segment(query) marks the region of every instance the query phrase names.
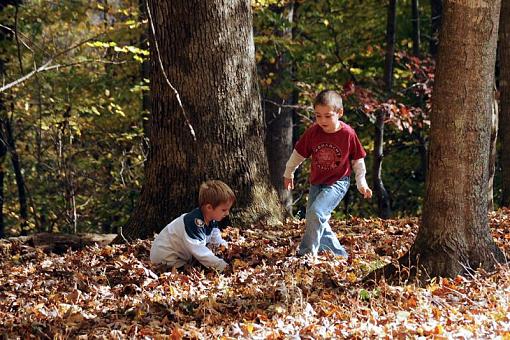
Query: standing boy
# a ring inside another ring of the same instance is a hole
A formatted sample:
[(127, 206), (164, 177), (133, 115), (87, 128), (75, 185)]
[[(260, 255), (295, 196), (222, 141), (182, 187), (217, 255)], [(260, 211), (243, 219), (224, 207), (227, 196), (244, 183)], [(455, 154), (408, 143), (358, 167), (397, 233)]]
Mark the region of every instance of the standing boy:
[(157, 236), (152, 245), (150, 253), (150, 260), (157, 264), (162, 263), (176, 268), (192, 262), (194, 258), (203, 265), (221, 271), (228, 265), (225, 261), (217, 257), (206, 245), (210, 243), (214, 245), (224, 245), (228, 243), (222, 239), (217, 223), (228, 216), (231, 207), (235, 201), (235, 195), (229, 186), (220, 180), (212, 180), (202, 183), (199, 190), (199, 207), (178, 217), (165, 227)]
[(365, 198), (371, 198), (372, 192), (368, 186), (365, 177), (366, 171), (364, 161), (366, 154), (353, 128), (340, 120), (343, 115), (343, 105), (341, 96), (336, 91), (326, 90), (318, 94), (314, 102), (314, 107), (316, 122), (304, 132), (297, 143), (286, 165), (284, 176), (284, 186), (288, 191), (294, 188), (293, 175), (298, 166), (307, 158), (311, 156), (310, 188), (306, 213), (306, 230), (298, 250), (298, 255), (304, 255), (308, 253), (315, 255), (319, 252), (330, 250), (336, 255), (347, 257), (348, 255), (328, 223), (332, 212), (343, 198), (349, 187), (351, 170), (354, 168), (357, 188)]

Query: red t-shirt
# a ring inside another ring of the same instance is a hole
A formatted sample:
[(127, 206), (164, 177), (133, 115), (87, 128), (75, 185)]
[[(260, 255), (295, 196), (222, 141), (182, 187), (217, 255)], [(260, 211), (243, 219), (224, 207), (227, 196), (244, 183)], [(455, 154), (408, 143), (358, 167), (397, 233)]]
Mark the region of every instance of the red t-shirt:
[(351, 162), (349, 161), (364, 158), (366, 154), (354, 130), (347, 124), (340, 122), (342, 128), (338, 131), (333, 133), (326, 133), (319, 125), (315, 124), (306, 130), (295, 145), (295, 150), (302, 156), (306, 158), (312, 156), (310, 183), (314, 185), (321, 184), (331, 185), (342, 177), (351, 175)]

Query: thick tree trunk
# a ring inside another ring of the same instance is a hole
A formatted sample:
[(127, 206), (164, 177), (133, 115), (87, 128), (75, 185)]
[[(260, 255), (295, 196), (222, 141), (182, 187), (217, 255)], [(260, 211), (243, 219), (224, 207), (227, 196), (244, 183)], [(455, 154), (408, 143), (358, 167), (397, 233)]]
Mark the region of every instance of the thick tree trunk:
[(501, 142), (501, 153), (500, 162), (502, 169), (502, 206), (510, 207), (510, 1), (502, 1), (501, 9), (500, 32), (499, 37), (500, 69), (500, 79), (499, 83), (500, 91), (500, 107), (499, 134)]
[[(285, 54), (279, 54), (275, 62), (262, 65), (264, 74), (274, 73), (276, 77), (269, 88), (262, 95), (264, 103), (263, 107), (267, 129), (266, 142), (266, 150), (268, 161), (270, 178), (271, 182), (276, 189), (280, 200), (288, 213), (292, 215), (292, 193), (284, 188), (283, 178), (286, 162), (292, 152), (293, 146), (293, 120), (294, 110), (289, 107), (295, 104), (293, 93), (288, 93), (284, 94), (283, 91), (278, 91), (282, 87), (281, 83), (288, 83), (292, 78), (293, 67)], [(294, 14), (294, 2), (291, 2), (284, 7), (280, 7), (273, 9), (278, 13), (285, 16), (290, 24), (293, 22)], [(276, 33), (280, 35), (292, 39), (292, 31), (290, 27), (280, 32)]]
[[(390, 197), (382, 181), (382, 165), (384, 154), (384, 129), (385, 111), (378, 111), (375, 124), (374, 145), (373, 178), (373, 187), (378, 205), (378, 216), (382, 218), (387, 218), (391, 217)], [(394, 57), (396, 34), (396, 14), (397, 0), (390, 0), (388, 9), (387, 20), (386, 43), (386, 51), (384, 77), (385, 89), (388, 95), (391, 96), (393, 79)]]
[(420, 19), (419, 4), (419, 0), (412, 0), (412, 12), (413, 34), (413, 54), (416, 56), (420, 56), (421, 39), (420, 28)]
[[(174, 218), (197, 205), (198, 188), (201, 182), (208, 179), (220, 179), (229, 184), (236, 192), (237, 201), (233, 211), (234, 223), (253, 223), (261, 219), (280, 220), (282, 211), (276, 192), (268, 180), (269, 172), (264, 147), (265, 132), (257, 83), (254, 54), (251, 8), (249, 0), (225, 1), (195, 1), (183, 0), (170, 2), (149, 2), (160, 54), (156, 50), (155, 41), (151, 40), (152, 58), (152, 111), (149, 136), (150, 148), (145, 169), (146, 178), (137, 207), (122, 232), (123, 237), (129, 239), (151, 237)], [(172, 84), (179, 93), (188, 119), (186, 119), (176, 96), (168, 83)], [(158, 60), (160, 56), (167, 77), (162, 73)], [(194, 129), (196, 136), (195, 140), (187, 121)]]
[(493, 109), (493, 89), (500, 2), (471, 1), (447, 2), (444, 9), (444, 20), (442, 24), (431, 121), (430, 154), (426, 196), (423, 215), (423, 222), (410, 255), (420, 256), (420, 263), (430, 275), (451, 276), (466, 272), (466, 268), (492, 268), (495, 262), (503, 259), (502, 253), (496, 246), (490, 234), (487, 212), (488, 161)]
[[(417, 267), (421, 269), (422, 279), (439, 276), (452, 277), (481, 267), (487, 270), (493, 268), (497, 261), (503, 261), (504, 257), (493, 241), (488, 225), (487, 193), (490, 132), (493, 100), (494, 73), (500, 1), (488, 2), (481, 0), (466, 0), (445, 2), (443, 26), (441, 30), (431, 118), (430, 153), (426, 184), (426, 194), (422, 222), (415, 241), (408, 253), (400, 261), (401, 265), (409, 267), (413, 273)], [(395, 267), (387, 266), (382, 271), (390, 277)]]
[(432, 56), (436, 55), (438, 51), (439, 39), (439, 33), (441, 25), (443, 13), (443, 0), (430, 0), (431, 10), (431, 30), (429, 44), (429, 52)]

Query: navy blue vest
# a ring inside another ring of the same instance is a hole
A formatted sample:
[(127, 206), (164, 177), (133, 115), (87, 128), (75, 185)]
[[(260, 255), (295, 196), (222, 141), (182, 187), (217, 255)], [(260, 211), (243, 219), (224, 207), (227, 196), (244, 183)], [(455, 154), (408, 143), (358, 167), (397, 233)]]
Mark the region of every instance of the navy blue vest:
[(205, 241), (207, 236), (210, 236), (213, 228), (217, 228), (217, 222), (214, 220), (210, 221), (209, 225), (205, 224), (204, 218), (200, 208), (196, 208), (185, 215), (183, 219), (186, 233), (190, 238), (201, 241)]

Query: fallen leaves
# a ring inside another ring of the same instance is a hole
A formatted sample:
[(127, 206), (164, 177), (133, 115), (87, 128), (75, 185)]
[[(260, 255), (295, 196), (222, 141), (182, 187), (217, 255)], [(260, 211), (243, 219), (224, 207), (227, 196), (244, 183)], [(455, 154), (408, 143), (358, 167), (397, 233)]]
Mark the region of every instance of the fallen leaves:
[[(2, 243), (0, 250), (3, 259), (0, 268), (0, 332), (5, 337), (78, 338), (82, 337), (125, 338), (260, 338), (277, 339), (294, 337), (327, 338), (359, 338), (372, 337), (405, 338), (421, 337), (434, 338), (508, 338), (510, 326), (510, 276), (505, 266), (493, 273), (478, 272), (468, 277), (434, 280), (427, 287), (419, 288), (411, 283), (405, 286), (392, 286), (382, 282), (371, 288), (363, 286), (361, 279), (369, 272), (399, 257), (407, 251), (417, 232), (418, 220), (414, 218), (390, 220), (352, 218), (345, 221), (332, 221), (332, 227), (351, 255), (348, 260), (326, 253), (314, 258), (309, 256), (297, 257), (295, 253), (304, 229), (303, 221), (290, 221), (280, 226), (257, 225), (244, 228), (227, 228), (224, 237), (230, 241), (227, 249), (214, 249), (231, 264), (229, 272), (222, 274), (199, 267), (190, 267), (179, 271), (152, 265), (148, 260), (151, 241), (139, 241), (132, 244), (88, 248), (59, 255), (45, 253), (18, 243)], [(502, 210), (491, 214), (491, 228), (498, 247), (509, 253), (510, 211)]]

